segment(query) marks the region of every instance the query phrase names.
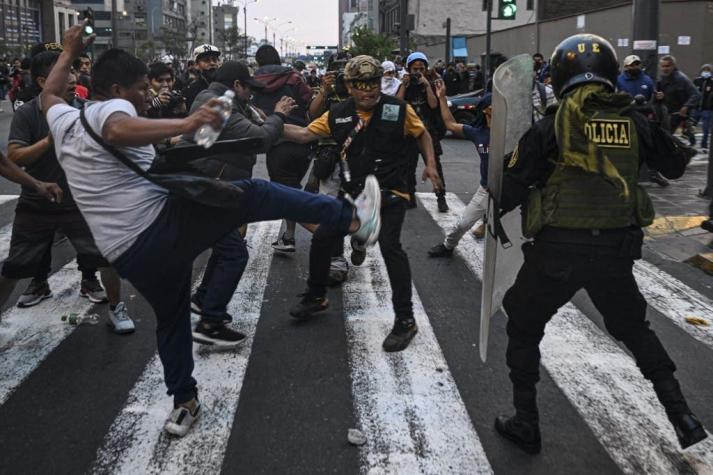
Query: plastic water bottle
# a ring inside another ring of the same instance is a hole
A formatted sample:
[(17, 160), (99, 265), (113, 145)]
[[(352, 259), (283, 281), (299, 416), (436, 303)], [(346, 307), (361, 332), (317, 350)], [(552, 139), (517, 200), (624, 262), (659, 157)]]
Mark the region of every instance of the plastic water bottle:
[(71, 325), (76, 325), (78, 326), (83, 324), (94, 325), (99, 323), (99, 314), (84, 315), (80, 315), (75, 313), (69, 313), (71, 314), (61, 316), (61, 321), (66, 322)]
[(208, 124), (201, 126), (194, 135), (194, 140), (196, 144), (204, 147), (205, 148), (210, 148), (216, 141), (232, 113), (233, 98), (236, 96), (233, 90), (228, 90), (219, 98), (220, 104), (215, 106), (215, 110), (221, 114), (223, 118), (223, 123), (220, 129), (216, 130)]

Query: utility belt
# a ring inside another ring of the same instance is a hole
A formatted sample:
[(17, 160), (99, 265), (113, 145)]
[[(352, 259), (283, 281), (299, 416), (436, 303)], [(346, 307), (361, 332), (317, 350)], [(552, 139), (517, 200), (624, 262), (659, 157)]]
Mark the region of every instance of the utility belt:
[(536, 235), (535, 242), (556, 244), (559, 246), (596, 247), (598, 251), (604, 254), (635, 259), (641, 258), (641, 250), (643, 243), (643, 232), (640, 227), (634, 226), (623, 228), (597, 230), (599, 229), (569, 229), (546, 226)]

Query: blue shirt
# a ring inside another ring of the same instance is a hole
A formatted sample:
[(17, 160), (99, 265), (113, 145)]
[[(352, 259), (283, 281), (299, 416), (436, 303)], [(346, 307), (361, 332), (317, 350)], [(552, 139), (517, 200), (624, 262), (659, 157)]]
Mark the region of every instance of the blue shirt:
[(634, 77), (625, 71), (619, 75), (617, 82), (617, 90), (629, 93), (633, 98), (637, 95), (643, 95), (647, 102), (651, 100), (655, 87), (653, 80), (648, 75), (642, 71), (638, 77)]
[(480, 186), (487, 187), (488, 166), (490, 134), (490, 129), (486, 127), (475, 127), (468, 125), (463, 125), (463, 135), (475, 145), (481, 160), (480, 161)]

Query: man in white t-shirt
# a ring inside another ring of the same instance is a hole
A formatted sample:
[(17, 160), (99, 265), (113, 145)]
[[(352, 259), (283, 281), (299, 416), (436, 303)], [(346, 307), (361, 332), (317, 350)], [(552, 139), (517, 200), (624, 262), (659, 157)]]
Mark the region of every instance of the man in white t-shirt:
[[(316, 195), (260, 180), (241, 180), (232, 183), (242, 191), (238, 208), (211, 207), (177, 196), (137, 175), (91, 137), (80, 121), (79, 112), (65, 103), (62, 97), (72, 62), (93, 39), (93, 35), (83, 40), (84, 21), (65, 32), (64, 50), (46, 81), (41, 100), (55, 144), (56, 155), (67, 177), (69, 187), (103, 255), (151, 304), (157, 319), (157, 342), (169, 396), (174, 396), (174, 408), (165, 427), (169, 433), (184, 436), (199, 413), (196, 384), (193, 377), (192, 334), (190, 323), (190, 297), (192, 262), (200, 254), (230, 232), (246, 223), (287, 218), (299, 222), (318, 224), (340, 236), (350, 233), (367, 244), (373, 244), (378, 238), (380, 194), (376, 180), (357, 198), (355, 206), (323, 195)], [(155, 157), (153, 144), (179, 134), (192, 134), (205, 123), (217, 129), (222, 127), (221, 115), (214, 109), (219, 102), (215, 98), (184, 119), (146, 119), (138, 117), (149, 105), (150, 97), (146, 65), (126, 51), (111, 49), (96, 61), (92, 71), (93, 96), (98, 100), (85, 106), (85, 117), (89, 127), (107, 144), (117, 149), (145, 171), (150, 167)], [(218, 344), (234, 346), (246, 337), (223, 323), (202, 319), (192, 331)]]

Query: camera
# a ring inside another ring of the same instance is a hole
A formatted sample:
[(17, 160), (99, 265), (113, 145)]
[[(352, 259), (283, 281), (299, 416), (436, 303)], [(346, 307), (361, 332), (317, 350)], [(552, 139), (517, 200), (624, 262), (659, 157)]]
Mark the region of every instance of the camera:
[(170, 91), (170, 98), (169, 102), (166, 107), (166, 108), (171, 109), (173, 109), (178, 106), (182, 104), (180, 103), (185, 103), (185, 97), (177, 91)]

